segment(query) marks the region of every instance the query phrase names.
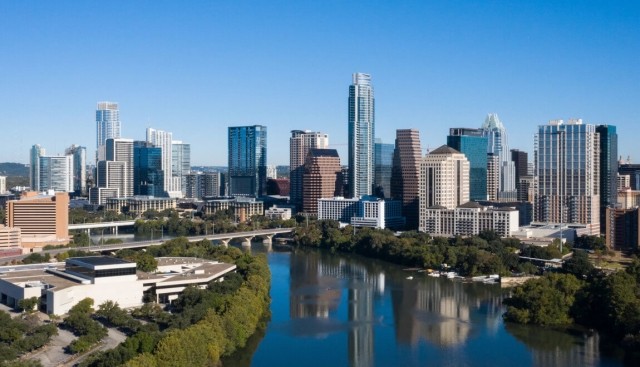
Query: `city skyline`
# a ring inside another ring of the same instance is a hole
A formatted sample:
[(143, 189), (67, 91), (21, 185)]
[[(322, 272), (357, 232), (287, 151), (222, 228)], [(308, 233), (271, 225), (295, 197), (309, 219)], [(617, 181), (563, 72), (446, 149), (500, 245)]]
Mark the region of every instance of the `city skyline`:
[[(28, 163), (28, 148), (34, 144), (45, 146), (53, 154), (62, 154), (71, 143), (86, 146), (89, 153), (95, 151), (94, 103), (106, 100), (119, 102), (122, 137), (143, 140), (146, 126), (174, 132), (191, 144), (193, 165), (225, 165), (225, 144), (210, 144), (211, 136), (223, 137), (227, 126), (262, 124), (269, 127), (272, 141), (267, 164), (287, 164), (286, 140), (291, 129), (321, 130), (331, 136), (333, 147), (346, 162), (347, 112), (344, 92), (352, 72), (365, 72), (374, 76), (376, 91), (376, 137), (390, 144), (396, 128), (420, 129), (424, 151), (444, 144), (449, 127), (478, 126), (487, 113), (497, 112), (509, 130), (510, 147), (532, 153), (536, 126), (557, 118), (578, 117), (589, 123), (616, 125), (620, 131), (620, 155), (640, 161), (640, 148), (631, 143), (640, 113), (638, 83), (639, 30), (635, 23), (640, 9), (634, 2), (609, 4), (539, 2), (535, 4), (449, 4), (445, 2), (393, 4), (373, 3), (360, 15), (364, 26), (354, 30), (350, 16), (358, 4), (222, 4), (198, 4), (188, 8), (182, 4), (118, 3), (95, 12), (92, 4), (62, 3), (52, 4), (3, 3), (0, 7), (0, 31), (9, 36), (0, 41), (5, 57), (0, 62), (0, 72), (4, 85), (0, 123), (6, 136), (13, 137), (0, 146), (0, 161)], [(90, 26), (117, 17), (119, 29)], [(148, 15), (142, 25), (138, 15), (142, 12)], [(250, 95), (252, 109), (244, 108)], [(256, 39), (255, 27), (262, 29)], [(45, 21), (53, 15), (57, 22)]]

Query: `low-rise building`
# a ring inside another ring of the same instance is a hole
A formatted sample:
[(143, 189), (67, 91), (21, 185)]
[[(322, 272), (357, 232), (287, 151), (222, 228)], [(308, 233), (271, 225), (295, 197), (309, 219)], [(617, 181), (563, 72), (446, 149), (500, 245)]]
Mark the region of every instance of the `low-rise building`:
[(2, 224), (0, 224), (0, 257), (13, 256), (22, 254), (21, 239), (21, 232), (20, 228), (14, 228), (5, 226)]
[(149, 210), (162, 211), (168, 209), (177, 209), (177, 198), (145, 196), (132, 196), (134, 197), (122, 198), (108, 198), (106, 201), (105, 209), (111, 211), (118, 213), (132, 213), (139, 215)]
[(210, 215), (214, 214), (219, 211), (226, 210), (232, 210), (237, 221), (242, 222), (246, 221), (255, 215), (263, 215), (264, 211), (263, 202), (249, 197), (235, 197), (233, 198), (227, 198), (205, 199), (205, 214)]
[(285, 208), (274, 206), (264, 211), (265, 218), (266, 217), (270, 219), (277, 219), (286, 220), (291, 219), (292, 215), (292, 209), (290, 208)]
[(475, 202), (468, 202), (453, 209), (448, 209), (442, 206), (435, 206), (425, 209), (422, 224), (420, 231), (428, 233), (435, 236), (457, 236), (455, 235), (468, 236), (476, 235), (487, 230), (493, 230), (501, 237), (510, 237), (519, 229), (519, 212), (514, 208), (507, 207), (503, 208), (495, 208), (487, 206), (483, 206)]
[(402, 215), (402, 205), (400, 201), (394, 200), (386, 200), (371, 196), (364, 196), (359, 199), (355, 198), (347, 199), (343, 197), (338, 197), (318, 200), (318, 219), (323, 220), (327, 219), (334, 220), (357, 227), (386, 228), (401, 228), (405, 223), (405, 219)]
[(176, 257), (158, 258), (158, 270), (152, 273), (137, 271), (135, 262), (105, 256), (92, 256), (67, 259), (65, 263), (13, 266), (0, 267), (0, 301), (4, 304), (15, 308), (20, 300), (35, 297), (39, 298), (41, 310), (51, 314), (61, 315), (67, 313), (72, 307), (85, 298), (93, 298), (95, 306), (107, 301), (114, 301), (124, 308), (142, 306), (144, 298), (153, 299), (161, 303), (167, 303), (177, 298), (186, 287), (193, 286), (204, 288), (212, 281), (223, 280), (224, 275), (236, 269), (236, 265), (195, 258), (182, 258)]

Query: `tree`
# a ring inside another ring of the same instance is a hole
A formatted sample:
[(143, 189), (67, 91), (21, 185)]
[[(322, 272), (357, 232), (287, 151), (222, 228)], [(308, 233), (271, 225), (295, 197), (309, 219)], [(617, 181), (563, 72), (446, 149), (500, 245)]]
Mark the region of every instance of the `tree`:
[(91, 244), (91, 240), (89, 236), (86, 232), (82, 231), (80, 231), (80, 232), (74, 235), (73, 238), (73, 244), (76, 246), (81, 247), (90, 246)]
[(564, 262), (563, 267), (563, 271), (567, 273), (572, 274), (579, 278), (586, 278), (586, 276), (594, 270), (594, 266), (589, 259), (587, 253), (584, 251), (577, 251), (577, 250), (573, 252), (573, 256), (568, 260)]
[(18, 308), (28, 313), (33, 311), (35, 307), (39, 304), (39, 298), (37, 297), (33, 297), (29, 298), (23, 299), (18, 302)]

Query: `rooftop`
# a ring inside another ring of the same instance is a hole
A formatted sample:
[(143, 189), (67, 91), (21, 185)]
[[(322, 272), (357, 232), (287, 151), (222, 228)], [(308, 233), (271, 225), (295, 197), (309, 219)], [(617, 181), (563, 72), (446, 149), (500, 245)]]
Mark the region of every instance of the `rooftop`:
[(430, 152), (429, 154), (460, 154), (460, 152), (446, 145), (443, 145), (438, 148)]
[(131, 264), (132, 262), (123, 259), (107, 256), (89, 256), (85, 257), (76, 257), (68, 259), (68, 260), (76, 262), (80, 262), (94, 266), (109, 265)]

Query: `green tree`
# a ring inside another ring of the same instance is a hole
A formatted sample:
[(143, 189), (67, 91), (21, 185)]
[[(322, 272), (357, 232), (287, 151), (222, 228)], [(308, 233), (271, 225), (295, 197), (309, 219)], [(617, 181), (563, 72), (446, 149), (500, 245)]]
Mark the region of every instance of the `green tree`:
[(594, 266), (589, 259), (587, 253), (584, 251), (575, 250), (571, 258), (564, 262), (563, 267), (563, 271), (567, 273), (572, 274), (579, 278), (584, 278), (594, 270)]
[(23, 311), (28, 312), (33, 312), (36, 307), (39, 303), (39, 298), (37, 297), (33, 297), (29, 298), (23, 299), (18, 302), (18, 308)]

